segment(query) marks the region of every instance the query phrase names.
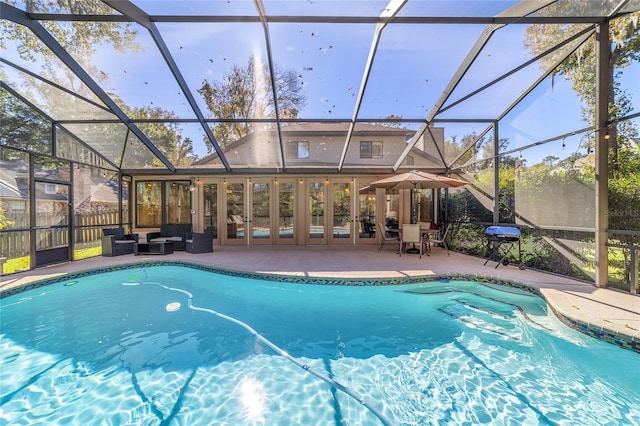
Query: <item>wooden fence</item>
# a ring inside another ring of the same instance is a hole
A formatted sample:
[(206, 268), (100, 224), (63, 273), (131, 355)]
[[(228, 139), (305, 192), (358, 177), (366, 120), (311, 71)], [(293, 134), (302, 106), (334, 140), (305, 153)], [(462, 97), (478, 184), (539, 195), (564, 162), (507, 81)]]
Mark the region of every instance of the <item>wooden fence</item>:
[[(29, 215), (24, 214), (20, 215), (7, 215), (12, 224), (10, 229), (0, 230), (0, 257), (13, 258), (29, 255), (30, 247)], [(83, 213), (74, 215), (74, 221), (73, 236), (75, 244), (89, 243), (99, 240), (102, 235), (102, 228), (118, 226), (119, 211), (107, 211), (96, 213)], [(56, 227), (68, 222), (68, 215), (56, 213), (36, 213), (36, 220), (36, 249), (41, 249), (69, 245), (68, 230), (66, 226)]]

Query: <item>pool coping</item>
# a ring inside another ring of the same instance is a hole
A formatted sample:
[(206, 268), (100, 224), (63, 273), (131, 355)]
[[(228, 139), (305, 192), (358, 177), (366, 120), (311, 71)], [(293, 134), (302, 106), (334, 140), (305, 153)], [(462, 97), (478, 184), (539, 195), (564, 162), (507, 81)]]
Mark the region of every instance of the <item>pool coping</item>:
[(264, 280), (286, 283), (328, 285), (374, 286), (412, 284), (423, 282), (432, 282), (444, 280), (471, 280), (483, 283), (503, 285), (528, 291), (542, 298), (547, 304), (558, 319), (566, 325), (584, 334), (620, 347), (640, 354), (640, 331), (619, 325), (614, 329), (615, 323), (607, 323), (601, 320), (590, 323), (579, 318), (575, 315), (557, 299), (549, 295), (547, 289), (539, 289), (528, 283), (512, 279), (500, 278), (481, 274), (461, 273), (448, 273), (394, 277), (372, 277), (366, 278), (338, 277), (304, 276), (247, 271), (200, 264), (183, 260), (153, 260), (119, 264), (96, 268), (91, 268), (42, 279), (0, 290), (0, 299), (34, 289), (95, 274), (143, 267), (166, 266), (180, 266), (225, 275), (238, 276), (244, 278)]

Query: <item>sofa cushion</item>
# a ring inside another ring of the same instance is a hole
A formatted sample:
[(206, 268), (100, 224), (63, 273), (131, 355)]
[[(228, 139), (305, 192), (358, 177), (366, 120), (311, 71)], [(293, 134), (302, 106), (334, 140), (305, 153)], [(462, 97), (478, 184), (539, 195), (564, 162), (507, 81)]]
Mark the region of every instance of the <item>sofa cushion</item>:
[(191, 224), (165, 224), (161, 225), (160, 232), (163, 237), (170, 237), (172, 236), (177, 237), (181, 237), (185, 234), (190, 233), (192, 228)]
[(103, 229), (103, 235), (106, 236), (113, 235), (115, 238), (115, 240), (123, 240), (125, 236), (124, 229), (125, 228), (120, 227), (118, 228), (111, 228)]

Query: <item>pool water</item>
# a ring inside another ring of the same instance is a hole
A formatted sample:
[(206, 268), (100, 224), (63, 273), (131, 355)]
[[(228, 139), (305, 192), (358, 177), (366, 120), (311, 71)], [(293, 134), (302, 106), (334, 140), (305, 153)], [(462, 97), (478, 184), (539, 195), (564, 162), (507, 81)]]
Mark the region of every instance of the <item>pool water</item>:
[(559, 323), (539, 297), (512, 287), (459, 281), (383, 286), (338, 286), (282, 283), (221, 275), (180, 266), (163, 266), (116, 271), (47, 286), (0, 299), (0, 424), (227, 425), (336, 425), (543, 424), (618, 425), (640, 424), (640, 382), (637, 371), (640, 355), (581, 334)]

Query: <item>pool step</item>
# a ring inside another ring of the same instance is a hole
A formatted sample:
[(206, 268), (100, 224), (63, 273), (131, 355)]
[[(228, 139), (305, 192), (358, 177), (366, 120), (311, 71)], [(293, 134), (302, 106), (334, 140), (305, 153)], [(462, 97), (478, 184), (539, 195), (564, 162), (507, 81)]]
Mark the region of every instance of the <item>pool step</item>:
[[(482, 332), (500, 336), (502, 338), (511, 339), (520, 341), (522, 337), (521, 330), (513, 323), (511, 318), (499, 315), (492, 312), (483, 311), (478, 309), (474, 306), (466, 306), (462, 303), (455, 305), (451, 305), (438, 309), (445, 314), (464, 324), (469, 328), (476, 329)], [(487, 319), (482, 318), (483, 316)]]

